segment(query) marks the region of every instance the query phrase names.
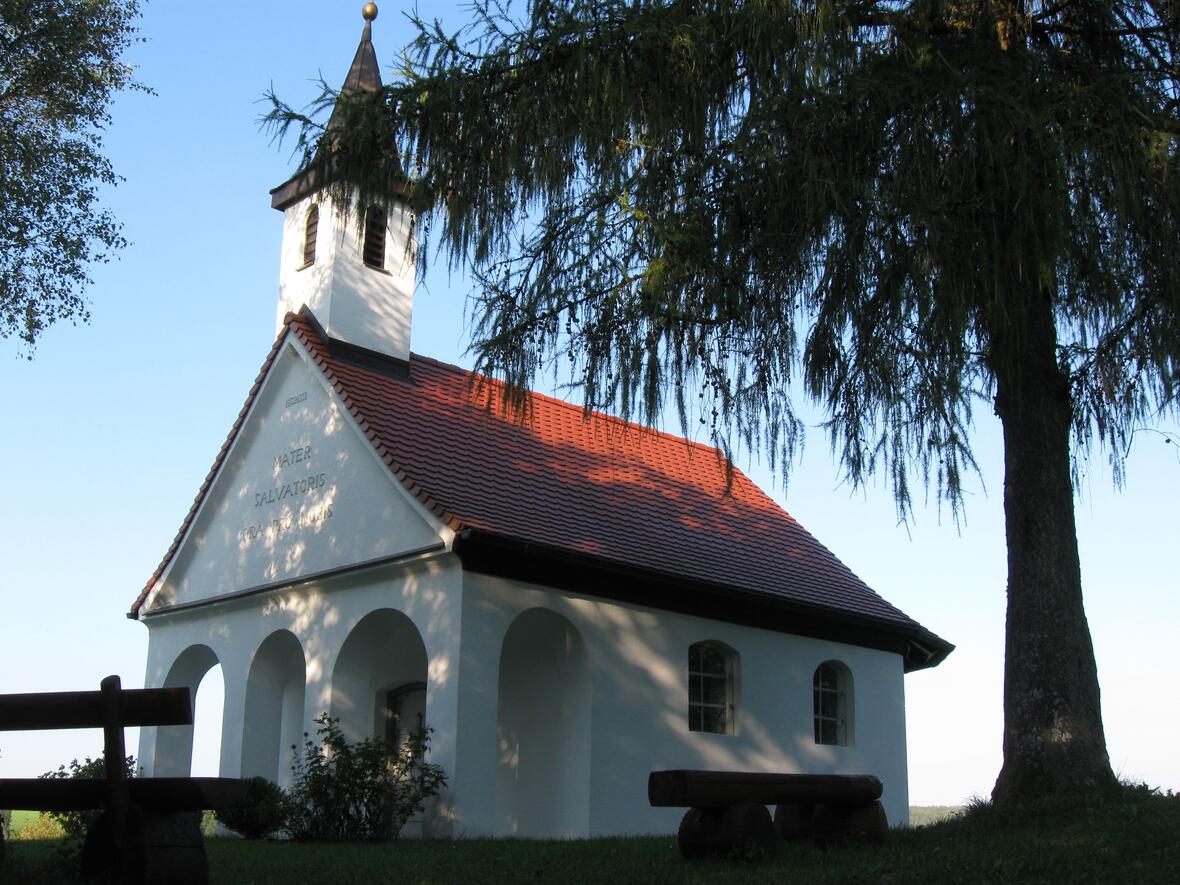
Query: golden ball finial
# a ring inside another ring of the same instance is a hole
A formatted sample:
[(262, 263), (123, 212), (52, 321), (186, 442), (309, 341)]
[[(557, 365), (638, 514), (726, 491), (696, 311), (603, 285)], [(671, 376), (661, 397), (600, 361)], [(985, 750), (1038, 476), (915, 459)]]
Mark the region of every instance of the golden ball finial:
[(378, 8), (376, 4), (372, 2), (367, 2), (362, 9), (362, 14), (365, 20), (371, 22), (378, 16)]

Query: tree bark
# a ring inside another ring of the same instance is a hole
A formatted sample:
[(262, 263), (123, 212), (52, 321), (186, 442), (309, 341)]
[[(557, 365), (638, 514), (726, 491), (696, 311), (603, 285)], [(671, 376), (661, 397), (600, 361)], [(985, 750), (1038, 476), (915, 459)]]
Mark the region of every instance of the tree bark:
[(1004, 709), (1003, 766), (992, 793), (993, 803), (1000, 806), (1113, 787), (1116, 782), (1110, 766), (1101, 715), (1099, 686), (1093, 648), (1083, 605), (1070, 464), (1070, 428), (1072, 412), (1069, 383), (1056, 361), (1056, 333), (1051, 296), (1034, 288), (1017, 295), (993, 317), (991, 345), (996, 384), (996, 409), (1003, 426), (1005, 457), (1004, 496), (1008, 567)]

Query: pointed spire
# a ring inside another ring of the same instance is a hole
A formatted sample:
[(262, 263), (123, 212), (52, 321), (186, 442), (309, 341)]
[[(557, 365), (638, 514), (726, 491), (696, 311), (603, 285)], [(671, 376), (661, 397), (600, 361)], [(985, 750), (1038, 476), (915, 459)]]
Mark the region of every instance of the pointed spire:
[[(377, 4), (370, 2), (365, 4), (362, 13), (365, 23), (360, 42), (344, 83), (340, 91), (340, 96), (344, 97), (361, 92), (375, 92), (383, 88), (376, 55), (371, 38), (371, 25), (378, 13)], [(329, 119), (327, 126), (329, 132), (340, 125), (338, 104)]]
[(346, 93), (356, 90), (379, 90), (382, 86), (377, 60), (371, 37), (371, 23), (377, 16), (378, 11), (375, 3), (370, 2), (366, 4), (362, 12), (365, 22), (361, 40), (341, 92)]
[[(365, 23), (357, 50), (339, 94), (340, 98), (366, 93), (378, 93), (383, 87), (376, 54), (372, 42), (371, 27), (378, 14), (377, 3), (369, 2), (363, 6), (362, 13)], [(315, 169), (297, 174), (280, 186), (271, 190), (272, 207), (283, 211), (290, 204), (323, 186), (323, 181), (318, 181)], [(326, 126), (327, 137), (322, 139), (317, 150), (317, 158), (334, 147), (340, 135), (340, 129), (343, 125), (341, 103), (337, 101)]]

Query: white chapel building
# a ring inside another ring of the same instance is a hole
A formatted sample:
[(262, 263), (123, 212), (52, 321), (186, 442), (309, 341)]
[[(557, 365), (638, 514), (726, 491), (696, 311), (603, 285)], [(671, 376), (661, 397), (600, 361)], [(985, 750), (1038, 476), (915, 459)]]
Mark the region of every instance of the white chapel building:
[[(502, 385), (410, 351), (414, 279), (408, 212), (397, 206), (358, 225), (354, 212), (339, 213), (312, 181), (297, 176), (272, 192), (272, 205), (284, 213), (278, 336), (176, 539), (130, 611), (150, 631), (145, 685), (197, 687), (207, 670), (220, 663), (225, 686), (220, 773), (289, 782), (292, 753), (322, 711), (339, 718), (347, 735), (397, 739), (409, 729), (432, 728), (430, 759), (444, 767), (450, 784), (420, 824), (423, 835), (558, 837), (674, 832), (681, 811), (648, 807), (648, 772), (667, 768), (875, 774), (885, 783), (883, 802), (892, 824), (909, 819), (903, 675), (938, 664), (954, 648), (878, 596), (739, 470), (728, 476), (717, 450), (535, 394), (523, 420), (501, 410)], [(193, 728), (142, 728), (138, 758), (147, 776), (189, 773)], [(378, 68), (367, 23), (344, 89), (378, 86)]]

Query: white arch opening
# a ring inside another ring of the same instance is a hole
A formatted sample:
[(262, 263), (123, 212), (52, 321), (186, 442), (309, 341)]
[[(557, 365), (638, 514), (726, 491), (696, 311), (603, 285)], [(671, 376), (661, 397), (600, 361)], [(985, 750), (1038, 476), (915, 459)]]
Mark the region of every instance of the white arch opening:
[(304, 705), (306, 682), (306, 664), (303, 649), (298, 639), (289, 630), (278, 630), (267, 637), (259, 647), (252, 661), (247, 679), (241, 762), (241, 776), (246, 777), (260, 776), (282, 786), (290, 785), (292, 763), (302, 748), (304, 725)]
[(497, 745), (496, 816), (497, 834), (537, 838), (575, 838), (588, 836), (590, 768), (590, 680), (585, 644), (577, 628), (566, 618), (550, 610), (537, 608), (523, 612), (513, 622), (504, 636), (499, 665), (499, 691), (497, 715)]

